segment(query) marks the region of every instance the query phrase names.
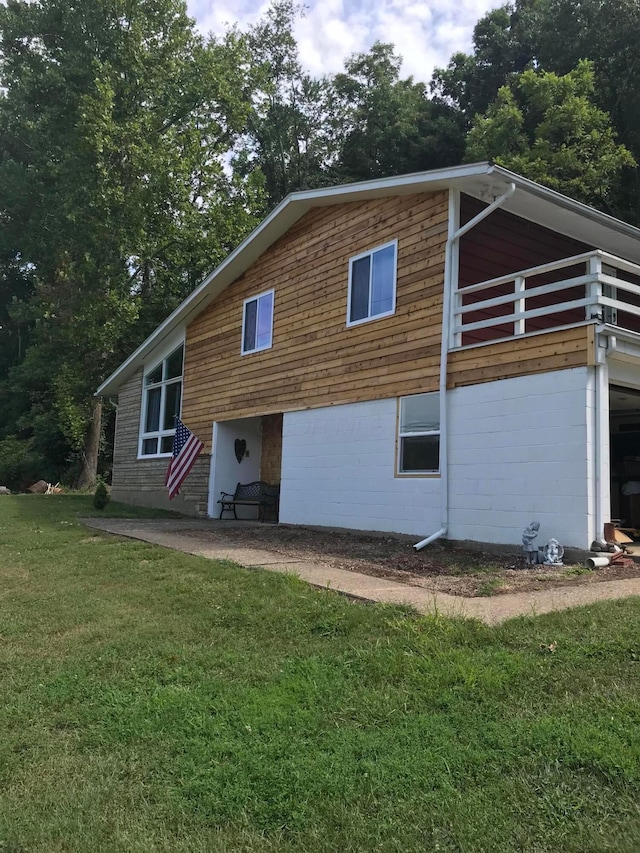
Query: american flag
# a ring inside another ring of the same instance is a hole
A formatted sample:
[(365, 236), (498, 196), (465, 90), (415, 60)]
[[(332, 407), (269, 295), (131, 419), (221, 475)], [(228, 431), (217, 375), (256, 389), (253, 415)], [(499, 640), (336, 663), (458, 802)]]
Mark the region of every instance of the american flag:
[(176, 429), (174, 438), (172, 454), (165, 480), (165, 484), (169, 491), (169, 500), (173, 499), (179, 492), (181, 485), (193, 466), (204, 445), (183, 423), (180, 419), (176, 419)]

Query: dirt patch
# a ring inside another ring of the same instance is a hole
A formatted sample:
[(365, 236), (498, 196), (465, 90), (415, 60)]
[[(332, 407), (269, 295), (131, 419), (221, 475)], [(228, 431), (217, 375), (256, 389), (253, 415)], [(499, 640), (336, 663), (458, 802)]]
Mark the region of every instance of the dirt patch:
[(581, 585), (640, 576), (640, 564), (613, 566), (591, 571), (582, 566), (544, 567), (527, 568), (518, 553), (508, 556), (458, 549), (436, 542), (417, 553), (407, 538), (388, 535), (372, 535), (364, 533), (315, 529), (297, 526), (277, 525), (228, 525), (223, 523), (206, 529), (196, 528), (189, 530), (189, 536), (220, 544), (231, 544), (271, 551), (289, 559), (324, 563), (336, 568), (384, 578), (445, 593), (464, 596), (496, 595), (572, 585)]

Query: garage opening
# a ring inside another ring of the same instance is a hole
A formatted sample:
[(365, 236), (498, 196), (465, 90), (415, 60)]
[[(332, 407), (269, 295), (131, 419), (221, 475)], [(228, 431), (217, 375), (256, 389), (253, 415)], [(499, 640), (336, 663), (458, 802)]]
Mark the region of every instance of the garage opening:
[(621, 526), (640, 530), (640, 390), (611, 384), (609, 391), (610, 417), (610, 461), (611, 483), (611, 518), (621, 522)]

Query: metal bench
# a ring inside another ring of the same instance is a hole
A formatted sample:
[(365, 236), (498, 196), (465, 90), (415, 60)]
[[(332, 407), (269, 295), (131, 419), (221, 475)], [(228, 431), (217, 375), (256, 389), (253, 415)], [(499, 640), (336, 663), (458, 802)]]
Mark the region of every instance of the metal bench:
[(221, 492), (221, 498), (218, 502), (221, 506), (219, 519), (222, 519), (223, 513), (229, 511), (233, 511), (235, 520), (237, 519), (236, 506), (258, 506), (259, 520), (263, 523), (267, 509), (273, 511), (274, 519), (277, 520), (280, 489), (280, 485), (272, 485), (262, 481), (256, 481), (246, 484), (238, 483), (234, 493)]

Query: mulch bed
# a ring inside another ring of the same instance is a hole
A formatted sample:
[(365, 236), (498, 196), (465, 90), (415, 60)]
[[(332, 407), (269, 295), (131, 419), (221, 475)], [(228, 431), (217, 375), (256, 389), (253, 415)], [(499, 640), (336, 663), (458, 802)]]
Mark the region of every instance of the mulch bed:
[(215, 522), (206, 528), (199, 527), (189, 531), (190, 535), (212, 542), (234, 544), (268, 550), (287, 558), (325, 563), (335, 568), (357, 572), (457, 595), (470, 596), (494, 595), (636, 577), (640, 577), (640, 564), (627, 561), (623, 564), (590, 571), (583, 566), (566, 566), (554, 568), (548, 566), (526, 567), (516, 546), (513, 555), (501, 555), (454, 548), (446, 544), (433, 543), (419, 552), (413, 548), (413, 539), (385, 534), (375, 535), (352, 531), (330, 530), (284, 525), (240, 525)]

